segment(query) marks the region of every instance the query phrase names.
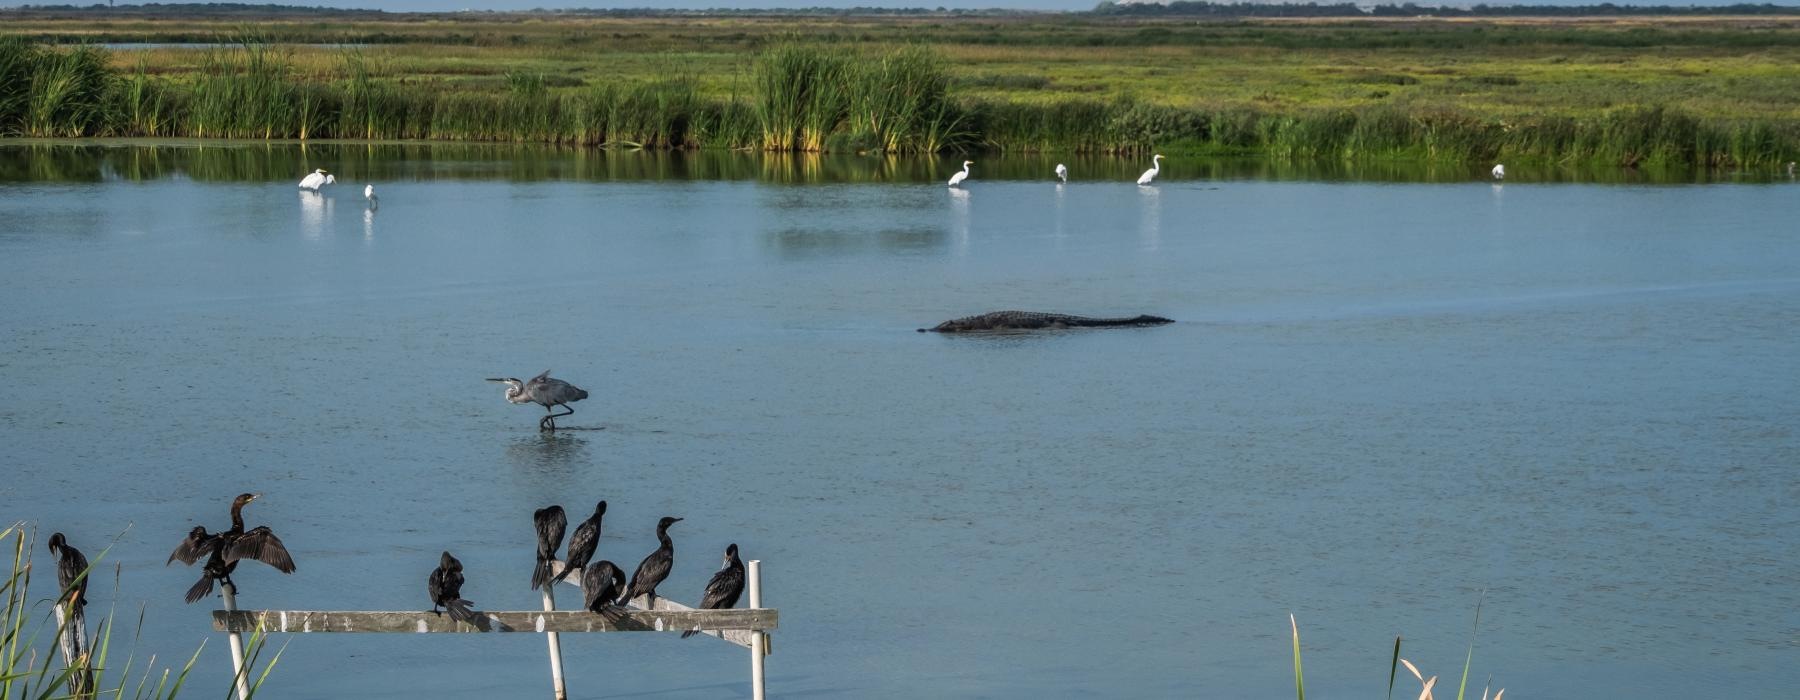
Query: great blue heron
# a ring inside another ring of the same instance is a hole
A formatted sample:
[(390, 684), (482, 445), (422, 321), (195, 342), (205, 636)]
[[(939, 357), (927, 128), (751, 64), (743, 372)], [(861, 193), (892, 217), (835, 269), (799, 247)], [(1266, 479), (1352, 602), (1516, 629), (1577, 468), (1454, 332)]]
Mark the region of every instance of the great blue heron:
[(1497, 164), (1492, 168), (1491, 173), (1494, 180), (1503, 180), (1505, 177), (1505, 168), (1503, 164)]
[(322, 169), (317, 169), (312, 173), (307, 175), (299, 182), (298, 187), (304, 189), (317, 191), (324, 185), (335, 183), (335, 176)]
[[(548, 370), (525, 382), (515, 378), (487, 378), (487, 381), (498, 382), (508, 385), (504, 395), (507, 401), (516, 404), (535, 403), (545, 407), (548, 415), (540, 419), (540, 430), (556, 431), (555, 418), (574, 414), (574, 410), (566, 404), (586, 399), (589, 393), (562, 380), (550, 378)], [(567, 412), (555, 414), (553, 407), (563, 407)]]
[(187, 591), (186, 601), (191, 604), (211, 594), (214, 579), (237, 589), (230, 577), (240, 559), (253, 559), (267, 563), (283, 573), (292, 573), (296, 568), (285, 546), (266, 525), (245, 531), (241, 510), (248, 503), (258, 498), (260, 494), (245, 493), (235, 497), (231, 507), (232, 527), (226, 531), (209, 534), (204, 527), (196, 526), (170, 556), (166, 564), (179, 560), (190, 566), (203, 557), (207, 558), (202, 578)]
[[(738, 547), (734, 542), (726, 549), (722, 567), (711, 579), (705, 589), (698, 609), (729, 609), (735, 607), (745, 587), (745, 567), (738, 554)], [(699, 630), (689, 630), (682, 633), (682, 639), (696, 634)]]
[(629, 587), (618, 601), (621, 606), (641, 595), (654, 598), (657, 586), (670, 574), (673, 562), (673, 548), (672, 541), (667, 533), (669, 526), (683, 519), (674, 517), (662, 517), (659, 522), (656, 533), (660, 543), (659, 548), (643, 559), (632, 578)]
[(471, 624), (476, 624), (476, 617), (469, 607), (473, 602), (461, 598), (461, 588), (464, 582), (463, 568), (461, 562), (445, 550), (441, 555), (439, 566), (431, 572), (428, 578), (428, 592), (433, 602), (432, 613), (442, 615), (438, 610), (440, 606), (446, 609), (454, 620)]
[(1064, 164), (1059, 163), (1056, 166), (1054, 171), (1056, 176), (1063, 182), (1067, 182), (1068, 170)]
[(953, 187), (959, 187), (966, 180), (970, 173), (969, 170), (972, 165), (972, 161), (964, 161), (962, 171), (952, 175), (948, 182), (948, 186)]
[(1151, 185), (1160, 173), (1160, 159), (1164, 157), (1159, 154), (1153, 156), (1153, 167), (1144, 172), (1135, 183), (1141, 186), (1146, 186)]

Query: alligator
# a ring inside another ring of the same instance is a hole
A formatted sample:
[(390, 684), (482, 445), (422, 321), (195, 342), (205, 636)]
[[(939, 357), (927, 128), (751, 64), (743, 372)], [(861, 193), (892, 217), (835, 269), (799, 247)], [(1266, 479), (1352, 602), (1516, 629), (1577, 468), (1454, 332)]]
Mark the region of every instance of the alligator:
[(990, 331), (1056, 329), (1083, 327), (1147, 326), (1173, 323), (1172, 319), (1148, 315), (1124, 318), (1096, 318), (1052, 313), (1017, 311), (994, 311), (993, 312), (946, 321), (932, 328), (919, 328), (917, 332), (937, 332), (944, 333)]

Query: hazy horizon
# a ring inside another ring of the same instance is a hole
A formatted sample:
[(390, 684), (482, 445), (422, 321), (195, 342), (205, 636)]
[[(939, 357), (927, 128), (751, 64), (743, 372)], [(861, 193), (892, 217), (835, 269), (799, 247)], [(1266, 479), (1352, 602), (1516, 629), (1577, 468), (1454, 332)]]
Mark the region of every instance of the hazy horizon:
[[(242, 2), (251, 5), (287, 5), (351, 10), (362, 9), (395, 12), (418, 12), (562, 10), (590, 9), (747, 10), (869, 7), (873, 8), (984, 9), (1057, 11), (1083, 11), (1096, 7), (1098, 0), (878, 0), (572, 0), (565, 2), (550, 0), (510, 0), (473, 4), (466, 0), (300, 0), (293, 2)], [(1600, 4), (1600, 0), (1535, 0), (1522, 2), (1416, 2), (1421, 5), (1472, 6), (1476, 4), (1561, 6)], [(1612, 4), (1630, 6), (1654, 6), (1663, 5), (1711, 7), (1742, 4), (1736, 0), (1695, 0), (1687, 2), (1664, 2), (1656, 0), (1612, 0)], [(86, 6), (99, 3), (88, 1), (57, 2), (53, 1), (24, 2), (0, 0), (0, 8), (17, 8), (29, 5), (65, 5)], [(1403, 4), (1404, 0), (1355, 0), (1359, 4)], [(118, 7), (151, 4), (138, 2), (119, 2)], [(1796, 1), (1767, 3), (1779, 6), (1796, 6)], [(1336, 4), (1336, 0), (1318, 0), (1320, 4)], [(162, 4), (208, 4), (171, 2)]]

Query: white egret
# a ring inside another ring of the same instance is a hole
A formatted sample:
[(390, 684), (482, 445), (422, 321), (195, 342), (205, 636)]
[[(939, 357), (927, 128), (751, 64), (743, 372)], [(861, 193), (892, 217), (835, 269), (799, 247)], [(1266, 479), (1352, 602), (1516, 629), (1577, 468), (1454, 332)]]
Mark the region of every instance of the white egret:
[(1165, 156), (1158, 154), (1153, 156), (1153, 167), (1143, 173), (1137, 181), (1137, 185), (1144, 186), (1151, 185), (1160, 172), (1160, 159)]
[(370, 206), (378, 206), (379, 200), (377, 196), (375, 195), (372, 184), (370, 184), (365, 186), (364, 195)]
[(948, 182), (948, 187), (959, 187), (962, 182), (969, 176), (969, 169), (972, 165), (972, 161), (965, 161), (963, 165), (963, 170), (953, 175)]
[(1492, 168), (1491, 173), (1492, 177), (1496, 180), (1503, 180), (1505, 177), (1505, 169), (1503, 164), (1497, 164)]
[(309, 174), (299, 182), (298, 187), (309, 190), (317, 191), (324, 185), (335, 183), (335, 176), (322, 169), (316, 169), (313, 173)]
[(1055, 174), (1061, 181), (1066, 182), (1067, 180), (1068, 170), (1065, 165), (1058, 163), (1055, 168)]

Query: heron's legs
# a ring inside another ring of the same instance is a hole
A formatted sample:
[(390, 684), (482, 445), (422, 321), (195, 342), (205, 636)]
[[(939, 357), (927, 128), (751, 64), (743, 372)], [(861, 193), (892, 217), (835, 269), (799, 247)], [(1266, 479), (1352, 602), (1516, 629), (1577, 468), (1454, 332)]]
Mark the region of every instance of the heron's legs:
[(546, 406), (546, 411), (550, 414), (540, 419), (540, 430), (547, 430), (552, 431), (556, 431), (555, 418), (571, 415), (574, 413), (573, 409), (566, 404), (559, 404), (566, 411), (563, 413), (554, 413), (552, 406)]

